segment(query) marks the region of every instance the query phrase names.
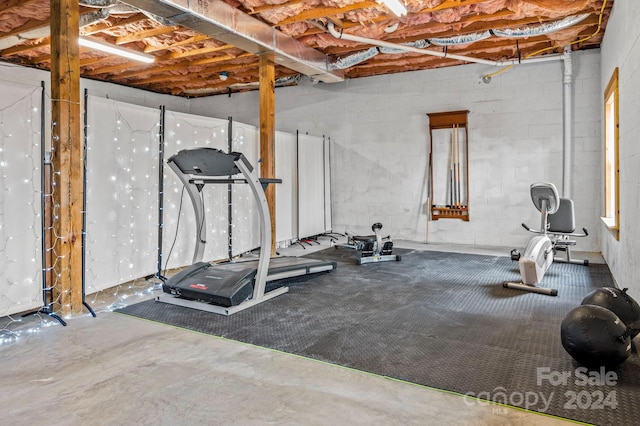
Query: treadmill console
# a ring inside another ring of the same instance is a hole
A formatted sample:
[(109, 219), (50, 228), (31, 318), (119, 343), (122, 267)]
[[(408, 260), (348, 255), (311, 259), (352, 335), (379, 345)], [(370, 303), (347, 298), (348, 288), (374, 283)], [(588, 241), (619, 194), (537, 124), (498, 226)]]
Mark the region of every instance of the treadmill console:
[(231, 176), (241, 173), (235, 163), (236, 161), (240, 160), (252, 170), (251, 166), (242, 153), (233, 152), (228, 154), (218, 149), (207, 147), (192, 149), (182, 150), (168, 159), (168, 162), (172, 162), (185, 174), (191, 175), (214, 176)]

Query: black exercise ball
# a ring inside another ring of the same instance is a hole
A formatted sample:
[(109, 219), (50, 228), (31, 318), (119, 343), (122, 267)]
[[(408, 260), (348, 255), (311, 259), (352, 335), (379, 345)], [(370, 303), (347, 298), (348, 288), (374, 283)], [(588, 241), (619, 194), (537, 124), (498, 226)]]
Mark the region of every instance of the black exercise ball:
[(595, 290), (588, 294), (582, 301), (582, 305), (596, 305), (608, 309), (617, 315), (628, 328), (632, 329), (631, 338), (635, 337), (640, 331), (640, 306), (632, 297), (627, 294), (627, 287), (621, 290), (617, 288), (606, 287)]
[(563, 348), (579, 363), (587, 368), (614, 367), (625, 361), (630, 354), (631, 348), (630, 338), (626, 326), (615, 313), (603, 307), (594, 305), (582, 305), (569, 312), (562, 322), (561, 327), (561, 337)]

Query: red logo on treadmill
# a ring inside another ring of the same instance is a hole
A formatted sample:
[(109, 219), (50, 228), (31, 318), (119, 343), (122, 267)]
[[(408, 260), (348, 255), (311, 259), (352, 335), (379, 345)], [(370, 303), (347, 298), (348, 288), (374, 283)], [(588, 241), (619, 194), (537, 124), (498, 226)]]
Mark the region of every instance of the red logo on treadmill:
[(190, 284), (190, 288), (196, 289), (199, 290), (207, 290), (207, 286), (203, 284), (196, 283), (194, 284)]

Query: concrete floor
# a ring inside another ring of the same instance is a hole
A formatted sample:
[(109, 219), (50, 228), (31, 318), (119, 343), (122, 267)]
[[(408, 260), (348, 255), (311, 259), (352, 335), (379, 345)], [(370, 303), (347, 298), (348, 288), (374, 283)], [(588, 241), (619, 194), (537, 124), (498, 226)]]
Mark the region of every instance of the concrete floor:
[[(569, 423), (559, 419), (468, 399), (461, 396), (275, 351), (171, 327), (110, 312), (114, 304), (135, 303), (153, 296), (154, 291), (138, 282), (129, 296), (124, 289), (92, 299), (92, 305), (98, 314), (96, 319), (87, 314), (68, 319), (68, 327), (63, 327), (46, 317), (33, 316), (14, 322), (6, 318), (0, 318), (0, 360), (0, 417), (5, 425), (74, 425), (87, 423), (102, 425), (209, 425), (228, 424), (251, 425), (287, 424), (322, 425), (404, 425), (410, 424), (503, 425), (557, 425)], [(400, 247), (458, 251), (466, 248), (398, 242), (395, 246)], [(295, 245), (280, 251), (289, 255), (327, 247), (327, 239), (307, 250)], [(492, 248), (479, 251), (507, 255), (508, 251)]]

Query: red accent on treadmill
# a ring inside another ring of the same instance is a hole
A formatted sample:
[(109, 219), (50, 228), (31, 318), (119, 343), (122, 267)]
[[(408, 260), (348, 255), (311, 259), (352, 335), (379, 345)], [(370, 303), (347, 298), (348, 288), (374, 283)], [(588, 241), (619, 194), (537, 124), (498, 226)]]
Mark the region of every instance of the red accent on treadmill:
[(193, 283), (195, 284), (190, 284), (189, 287), (192, 288), (199, 290), (207, 290), (208, 287), (206, 285), (198, 283)]

